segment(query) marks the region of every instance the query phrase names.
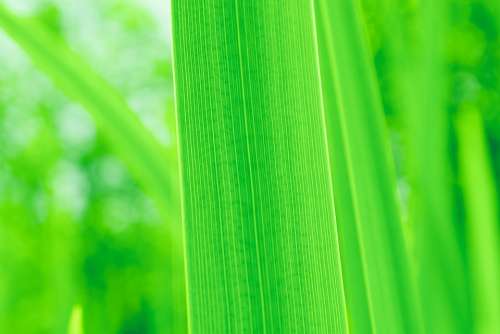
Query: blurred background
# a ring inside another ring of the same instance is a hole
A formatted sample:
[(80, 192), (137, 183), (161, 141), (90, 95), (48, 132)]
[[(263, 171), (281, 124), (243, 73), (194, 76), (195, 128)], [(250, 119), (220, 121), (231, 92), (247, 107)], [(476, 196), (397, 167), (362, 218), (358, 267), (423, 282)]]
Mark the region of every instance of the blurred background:
[[(39, 71), (17, 44), (0, 29), (0, 333), (66, 333), (71, 311), (76, 304), (82, 307), (85, 333), (185, 333), (185, 319), (182, 259), (178, 240), (173, 240), (172, 225), (180, 223), (162, 220), (152, 200), (140, 187), (97, 128), (91, 116), (77, 103), (66, 97), (45, 74)], [(169, 2), (162, 0), (89, 0), (85, 1), (51, 0), (6, 1), (8, 8), (19, 15), (33, 17), (54, 34), (63, 39), (98, 73), (120, 92), (145, 125), (165, 148), (175, 144), (171, 129), (174, 125), (170, 40)]]
[[(90, 114), (77, 103), (63, 94), (44, 73), (40, 72), (16, 44), (0, 29), (0, 333), (66, 333), (72, 312), (77, 307), (83, 311), (83, 327), (86, 333), (186, 333), (185, 294), (178, 219), (165, 220), (150, 196), (143, 190), (96, 126)], [(52, 34), (62, 39), (125, 99), (144, 125), (165, 148), (175, 150), (175, 125), (172, 77), (169, 0), (9, 0), (4, 2), (14, 13), (33, 18)], [(464, 191), (461, 183), (458, 141), (453, 120), (465, 109), (472, 108), (480, 113), (480, 141), (484, 138), (487, 165), (491, 167), (494, 192), (500, 187), (500, 96), (499, 92), (500, 64), (499, 16), (494, 11), (493, 2), (476, 0), (449, 0), (450, 24), (446, 42), (447, 68), (449, 73), (447, 110), (451, 120), (449, 127), (449, 178), (453, 184), (454, 216), (464, 258), (468, 258), (466, 245)], [(390, 84), (394, 79), (390, 70), (390, 46), (386, 38), (387, 24), (383, 10), (376, 0), (364, 0), (365, 17), (391, 135), (394, 155), (399, 177), (399, 192), (404, 214), (411, 190), (405, 174), (405, 151), (402, 135), (404, 125), (397, 113), (400, 99)], [(422, 28), (411, 23), (415, 1), (402, 1), (402, 15), (410, 30)]]

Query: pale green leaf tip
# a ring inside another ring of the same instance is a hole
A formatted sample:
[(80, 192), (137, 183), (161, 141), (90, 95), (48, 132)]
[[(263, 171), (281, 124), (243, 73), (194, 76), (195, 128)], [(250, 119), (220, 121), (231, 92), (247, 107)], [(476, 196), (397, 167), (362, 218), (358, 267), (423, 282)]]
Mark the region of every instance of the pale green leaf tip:
[(71, 315), (69, 321), (67, 334), (83, 334), (83, 324), (82, 326), (83, 318), (83, 312), (82, 308), (80, 304), (75, 304), (72, 310)]

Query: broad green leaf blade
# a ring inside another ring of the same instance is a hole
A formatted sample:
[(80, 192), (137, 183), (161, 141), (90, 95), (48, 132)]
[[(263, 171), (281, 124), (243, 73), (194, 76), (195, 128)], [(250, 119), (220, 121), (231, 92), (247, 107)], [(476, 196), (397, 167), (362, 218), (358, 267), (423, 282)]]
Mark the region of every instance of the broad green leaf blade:
[(68, 334), (83, 334), (83, 328), (82, 323), (83, 325), (82, 317), (83, 319), (83, 314), (81, 305), (78, 304), (73, 307), (71, 314), (68, 326)]
[(56, 38), (35, 21), (18, 17), (9, 11), (4, 5), (0, 5), (0, 26), (26, 53), (37, 66), (67, 95), (78, 102), (92, 114), (98, 126), (114, 149), (125, 162), (135, 176), (142, 184), (156, 199), (163, 214), (172, 220), (177, 220), (178, 208), (177, 186), (172, 153), (159, 144), (149, 131), (145, 128), (121, 96), (61, 41)]
[[(471, 316), (469, 308), (468, 284), (464, 256), (460, 247), (456, 215), (454, 205), (449, 152), (449, 139), (450, 119), (446, 107), (447, 81), (444, 57), (444, 49), (447, 24), (446, 1), (423, 0), (414, 14), (413, 22), (402, 22), (397, 0), (383, 2), (388, 9), (387, 34), (394, 74), (393, 88), (400, 103), (398, 111), (403, 125), (407, 157), (406, 169), (410, 186), (410, 222), (418, 270), (419, 294), (423, 307), (423, 317), (426, 332), (435, 333), (470, 332)], [(419, 30), (415, 30), (413, 24), (423, 28)], [(413, 45), (408, 41), (414, 41)]]
[(459, 150), (459, 163), (467, 217), (466, 227), (468, 239), (468, 247), (472, 272), (474, 309), (475, 319), (474, 327), (476, 333), (493, 333), (500, 328), (500, 277), (500, 255), (498, 219), (498, 196), (495, 186), (481, 117), (478, 111), (471, 107), (465, 107), (458, 116), (457, 127)]
[(312, 3), (308, 0), (266, 1), (174, 0), (173, 8), (175, 84), (176, 90), (183, 188), (189, 305), (191, 331), (197, 333), (341, 333), (346, 331), (346, 318), (326, 140), (315, 44)]
[(345, 282), (349, 319), (354, 332), (364, 333), (372, 331), (380, 333), (414, 333), (420, 331), (418, 314), (419, 306), (415, 294), (411, 263), (408, 257), (397, 203), (395, 174), (391, 162), (387, 135), (383, 118), (383, 110), (364, 32), (357, 1), (339, 1), (317, 0), (316, 15), (318, 23), (322, 81), (329, 131), (329, 138), (338, 226), (339, 226), (342, 263), (345, 273)]

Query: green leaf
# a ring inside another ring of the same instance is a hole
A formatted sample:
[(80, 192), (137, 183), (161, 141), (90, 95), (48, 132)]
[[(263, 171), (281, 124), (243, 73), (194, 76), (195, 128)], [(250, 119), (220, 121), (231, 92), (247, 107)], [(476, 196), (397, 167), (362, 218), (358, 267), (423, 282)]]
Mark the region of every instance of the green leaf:
[(410, 187), (409, 221), (418, 271), (419, 294), (423, 308), (423, 319), (426, 332), (435, 333), (447, 333), (470, 332), (471, 319), (468, 291), (467, 273), (457, 225), (458, 219), (454, 202), (450, 153), (450, 140), (449, 136), (451, 125), (446, 103), (448, 79), (445, 64), (445, 52), (444, 48), (447, 28), (447, 9), (445, 1), (423, 0), (412, 12), (413, 20), (405, 22), (401, 16), (401, 8), (396, 0), (384, 1), (387, 11), (387, 35), (391, 65), (394, 72), (392, 86), (399, 102), (396, 107), (402, 124), (406, 156), (406, 171)]
[(4, 6), (0, 4), (0, 26), (26, 53), (30, 58), (55, 84), (61, 90), (71, 98), (78, 102), (92, 114), (97, 125), (110, 143), (112, 147), (125, 162), (135, 176), (156, 200), (163, 214), (171, 220), (177, 220), (178, 210), (178, 202), (175, 169), (174, 154), (162, 146), (142, 124), (139, 119), (129, 107), (123, 97), (117, 92), (87, 64), (66, 45), (60, 40), (51, 35), (48, 30), (34, 20), (21, 18), (13, 14)]
[(328, 138), (329, 150), (333, 183), (334, 199), (339, 237), (342, 267), (350, 330), (355, 333), (368, 333), (373, 332), (372, 317), (370, 313), (364, 264), (361, 252), (362, 243), (359, 239), (357, 223), (358, 219), (354, 201), (354, 194), (352, 188), (351, 177), (347, 157), (348, 148), (345, 147), (340, 117), (340, 110), (337, 103), (342, 97), (337, 97), (336, 84), (332, 75), (335, 71), (332, 59), (334, 51), (330, 42), (332, 38), (329, 23), (328, 15), (323, 13), (323, 4), (318, 3), (316, 10), (317, 18), (317, 27), (320, 56), (321, 73)]
[(472, 275), (474, 308), (475, 320), (474, 325), (475, 333), (493, 333), (500, 328), (500, 281), (500, 251), (498, 221), (498, 196), (493, 177), (487, 144), (480, 114), (474, 107), (465, 106), (459, 114), (456, 125), (458, 137), (459, 151), (459, 161), (461, 180), (464, 194), (466, 214), (466, 227), (468, 239), (468, 247)]
[(334, 209), (318, 68), (312, 2), (308, 0), (280, 1), (173, 0), (174, 62), (183, 191), (190, 325), (192, 333), (341, 333), (346, 331), (346, 317)]
[(67, 334), (83, 334), (82, 319), (82, 310), (81, 305), (77, 304), (73, 307), (70, 317)]
[(358, 1), (337, 1), (317, 0), (316, 7), (324, 100), (327, 117), (329, 143), (335, 194), (335, 203), (340, 239), (341, 253), (350, 326), (353, 332), (360, 333), (376, 332), (381, 333), (415, 333), (421, 330), (419, 320), (419, 306), (415, 293), (412, 265), (407, 253), (396, 195), (396, 177), (392, 166), (387, 129), (384, 123), (382, 105), (371, 59), (371, 53), (368, 48)]

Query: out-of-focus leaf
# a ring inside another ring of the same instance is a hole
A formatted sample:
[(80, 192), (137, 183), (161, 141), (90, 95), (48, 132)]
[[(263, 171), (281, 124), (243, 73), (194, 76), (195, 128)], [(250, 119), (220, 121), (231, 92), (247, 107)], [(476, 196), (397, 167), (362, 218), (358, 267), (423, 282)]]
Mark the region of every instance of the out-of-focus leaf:
[(178, 219), (178, 202), (175, 164), (175, 158), (174, 154), (162, 146), (144, 126), (117, 91), (114, 89), (64, 43), (50, 34), (48, 30), (34, 20), (21, 18), (10, 12), (4, 5), (0, 5), (0, 26), (26, 53), (39, 68), (67, 95), (77, 101), (91, 113), (100, 129), (117, 153), (125, 162), (137, 179), (156, 200), (163, 215), (173, 221)]
[(458, 215), (453, 192), (453, 178), (450, 153), (450, 135), (451, 124), (447, 102), (449, 78), (445, 62), (445, 49), (446, 33), (449, 27), (446, 1), (423, 0), (417, 7), (404, 8), (410, 12), (403, 17), (401, 3), (396, 0), (388, 0), (383, 2), (387, 10), (387, 25), (386, 30), (392, 79), (391, 86), (395, 92), (397, 103), (395, 107), (402, 125), (402, 133), (405, 151), (405, 171), (410, 188), (409, 201), (409, 227), (417, 271), (419, 290), (419, 297), (423, 306), (423, 322), (426, 333), (445, 333), (469, 332), (472, 318), (470, 312), (469, 291), (464, 253), (461, 248), (458, 221)]
[(70, 317), (68, 328), (68, 334), (83, 334), (82, 320), (83, 314), (81, 306), (77, 304), (77, 305), (74, 306), (72, 311)]
[(476, 317), (474, 323), (475, 333), (493, 333), (500, 328), (500, 281), (500, 254), (498, 217), (498, 197), (492, 174), (490, 160), (480, 113), (472, 107), (466, 105), (460, 112), (457, 122), (457, 130), (459, 146), (459, 155), (461, 180), (463, 188), (467, 221), (468, 250), (470, 257), (473, 286), (474, 313)]

